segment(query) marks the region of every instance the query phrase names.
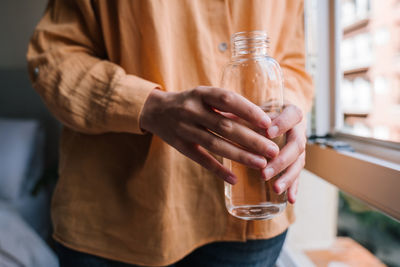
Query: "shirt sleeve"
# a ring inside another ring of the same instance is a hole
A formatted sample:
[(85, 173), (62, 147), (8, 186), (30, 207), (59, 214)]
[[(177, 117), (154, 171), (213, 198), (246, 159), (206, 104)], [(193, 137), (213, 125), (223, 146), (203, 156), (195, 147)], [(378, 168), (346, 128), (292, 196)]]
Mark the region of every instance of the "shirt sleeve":
[(142, 134), (139, 124), (141, 110), (150, 92), (161, 86), (136, 76), (127, 74), (122, 67), (107, 60), (106, 51), (102, 35), (90, 0), (67, 1), (63, 0), (52, 0), (49, 4), (43, 17), (36, 28), (29, 45), (27, 55), (28, 67), (33, 86), (39, 94), (51, 112), (66, 126), (77, 131), (90, 134), (97, 134), (109, 132), (126, 132), (138, 134)]
[(305, 65), (305, 48), (304, 25), (304, 9), (303, 2), (299, 0), (300, 4), (293, 20), (287, 22), (282, 32), (286, 37), (284, 42), (281, 47), (283, 57), (279, 60), (283, 72), (285, 88), (284, 97), (286, 103), (294, 104), (301, 108), (304, 113), (308, 112), (311, 108), (313, 100), (314, 92), (311, 76), (306, 72)]

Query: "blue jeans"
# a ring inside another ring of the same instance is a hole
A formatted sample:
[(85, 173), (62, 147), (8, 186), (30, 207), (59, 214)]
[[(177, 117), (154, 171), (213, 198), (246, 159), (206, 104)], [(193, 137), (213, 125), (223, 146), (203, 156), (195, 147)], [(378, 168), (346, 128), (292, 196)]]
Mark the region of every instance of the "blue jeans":
[[(199, 266), (216, 267), (271, 267), (275, 264), (283, 245), (287, 232), (273, 238), (264, 240), (249, 240), (246, 242), (217, 242), (205, 245), (197, 249), (178, 262), (167, 267), (195, 267)], [(60, 267), (67, 267), (133, 267), (138, 265), (133, 265), (110, 260), (72, 250), (57, 243), (56, 249), (60, 260)]]

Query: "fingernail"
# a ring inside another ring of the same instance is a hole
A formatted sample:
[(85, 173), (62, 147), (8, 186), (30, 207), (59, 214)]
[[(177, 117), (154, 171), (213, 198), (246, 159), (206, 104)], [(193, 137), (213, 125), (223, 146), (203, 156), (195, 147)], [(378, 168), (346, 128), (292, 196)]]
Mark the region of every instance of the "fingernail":
[(264, 172), (264, 176), (265, 180), (268, 180), (273, 177), (274, 171), (272, 168), (268, 168), (263, 171)]
[(283, 184), (285, 183), (277, 183), (276, 185), (276, 189), (277, 189), (276, 193), (281, 194), (285, 185)]
[(273, 155), (272, 156), (272, 157), (276, 156), (279, 152), (279, 148), (277, 146), (273, 145), (269, 145), (268, 148), (269, 156)]
[(271, 120), (268, 115), (264, 115), (261, 121), (261, 125), (259, 126), (266, 128), (271, 124)]
[(254, 157), (252, 160), (255, 166), (256, 165), (257, 167), (264, 168), (266, 166), (267, 162), (265, 158), (261, 157)]
[(270, 127), (267, 131), (268, 135), (272, 138), (275, 137), (279, 130), (280, 129), (276, 126), (274, 126)]

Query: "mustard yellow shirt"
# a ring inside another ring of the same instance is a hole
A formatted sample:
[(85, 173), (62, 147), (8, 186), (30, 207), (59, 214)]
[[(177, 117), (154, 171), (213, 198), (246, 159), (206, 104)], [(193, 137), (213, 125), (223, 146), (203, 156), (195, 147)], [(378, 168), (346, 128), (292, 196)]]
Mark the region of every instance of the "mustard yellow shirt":
[(64, 125), (60, 146), (59, 179), (52, 202), (52, 219), (54, 226), (54, 239), (73, 249), (128, 263), (153, 266), (172, 264), (200, 246), (214, 241), (270, 238), (283, 232), (294, 220), (293, 208), (289, 205), (284, 213), (272, 220), (264, 221), (246, 221), (235, 218), (227, 213), (224, 202), (223, 181), (181, 154), (156, 136), (143, 133), (139, 127), (140, 112), (149, 93), (155, 88), (167, 91), (182, 91), (201, 85), (219, 86), (222, 67), (230, 60), (229, 48), (224, 51), (222, 43), (229, 43), (230, 35), (239, 31), (262, 30), (268, 32), (271, 42), (269, 54), (281, 64), (285, 78), (285, 98), (305, 111), (310, 107), (312, 96), (310, 77), (305, 72), (303, 17), (303, 0), (115, 0), (111, 1), (99, 0), (51, 0), (31, 39), (27, 56), (32, 83), (49, 109)]

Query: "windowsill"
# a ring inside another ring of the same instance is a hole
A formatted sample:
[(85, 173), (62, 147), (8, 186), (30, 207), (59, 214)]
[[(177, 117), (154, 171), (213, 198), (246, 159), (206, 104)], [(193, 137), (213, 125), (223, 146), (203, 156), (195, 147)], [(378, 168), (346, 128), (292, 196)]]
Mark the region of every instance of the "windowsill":
[(342, 152), (323, 146), (316, 144), (307, 144), (307, 152), (305, 168), (346, 192), (362, 200), (390, 216), (400, 221), (400, 196), (398, 189), (400, 186), (400, 164), (395, 162), (373, 156), (369, 154), (357, 152)]
[(392, 141), (383, 140), (375, 139), (371, 137), (367, 137), (357, 136), (349, 133), (343, 132), (336, 132), (334, 135), (336, 140), (345, 142), (352, 146), (356, 152), (374, 157), (378, 159), (381, 159), (398, 164), (400, 164), (400, 144)]
[(344, 34), (346, 35), (351, 33), (357, 30), (359, 30), (366, 27), (370, 20), (368, 15), (367, 17), (362, 19), (358, 19), (358, 20), (350, 24), (345, 26), (343, 29)]
[(348, 76), (359, 74), (363, 74), (367, 72), (369, 70), (370, 66), (370, 64), (363, 64), (363, 66), (353, 67), (344, 69), (343, 75)]
[(370, 111), (371, 110), (361, 110), (361, 111), (354, 109), (353, 110), (347, 109), (343, 109), (343, 113), (345, 117), (354, 117), (365, 118), (369, 115)]

